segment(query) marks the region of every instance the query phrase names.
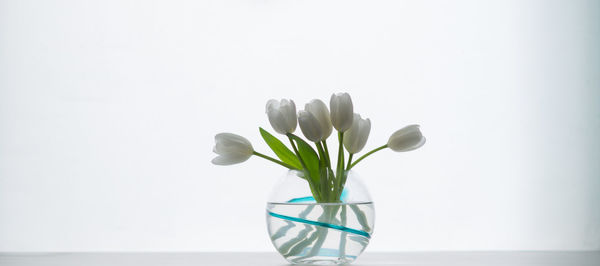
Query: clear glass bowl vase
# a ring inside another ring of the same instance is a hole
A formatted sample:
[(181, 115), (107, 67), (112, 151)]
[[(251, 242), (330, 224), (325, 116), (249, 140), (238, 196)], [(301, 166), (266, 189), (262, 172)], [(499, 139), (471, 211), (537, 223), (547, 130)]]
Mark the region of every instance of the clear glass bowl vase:
[(275, 248), (285, 259), (294, 264), (332, 265), (349, 263), (355, 260), (364, 250), (368, 244), (373, 231), (375, 216), (374, 206), (368, 191), (354, 171), (349, 172), (339, 203), (319, 203), (314, 200), (306, 180), (302, 179), (297, 171), (289, 171), (275, 185), (267, 203), (266, 217), (269, 236)]

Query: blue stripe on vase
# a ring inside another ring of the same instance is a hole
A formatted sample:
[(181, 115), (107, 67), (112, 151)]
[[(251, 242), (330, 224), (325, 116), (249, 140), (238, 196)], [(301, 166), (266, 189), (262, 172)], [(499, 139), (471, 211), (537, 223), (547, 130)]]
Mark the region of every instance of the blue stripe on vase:
[(274, 217), (286, 220), (303, 223), (313, 225), (330, 228), (346, 232), (363, 236), (367, 238), (370, 238), (370, 234), (364, 231), (354, 229), (343, 226), (332, 224), (315, 221), (294, 217), (279, 214), (268, 211), (267, 212), (268, 214)]
[(314, 198), (315, 197), (309, 196), (305, 197), (297, 198), (294, 198), (288, 201), (288, 203), (306, 202), (316, 202)]

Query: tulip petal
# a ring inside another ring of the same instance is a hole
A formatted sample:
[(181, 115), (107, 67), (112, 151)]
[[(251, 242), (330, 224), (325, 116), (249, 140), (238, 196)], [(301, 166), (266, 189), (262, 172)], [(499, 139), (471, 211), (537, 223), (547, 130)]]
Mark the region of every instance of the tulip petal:
[(230, 165), (240, 163), (245, 161), (249, 159), (249, 157), (245, 156), (218, 156), (214, 158), (213, 159), (211, 162), (216, 165)]
[(419, 148), (425, 144), (426, 142), (426, 138), (424, 137), (422, 137), (419, 141), (409, 148), (402, 151), (403, 152), (415, 150)]
[(241, 136), (235, 134), (229, 133), (220, 133), (215, 136), (215, 145), (213, 148), (213, 152), (219, 155), (211, 161), (212, 163), (218, 165), (228, 165), (243, 162), (253, 155), (254, 151), (252, 146), (250, 142), (245, 138)]
[(370, 132), (371, 124), (369, 119), (362, 119), (359, 114), (354, 114), (352, 126), (345, 132), (344, 139), (344, 146), (349, 153), (354, 154), (360, 152), (364, 147), (367, 141)]
[(270, 99), (269, 101), (268, 99), (266, 106), (266, 111), (264, 112), (268, 113), (271, 110), (280, 108), (279, 107), (279, 103), (278, 101), (274, 99)]
[(271, 125), (275, 131), (281, 134), (286, 134), (287, 132), (287, 126), (282, 113), (275, 109), (272, 109), (268, 111), (268, 118)]
[(296, 110), (294, 102), (291, 100), (282, 99), (281, 101), (271, 99), (267, 102), (266, 107), (266, 112), (268, 116), (271, 125), (275, 131), (281, 134), (292, 133), (296, 130), (297, 121)]
[(325, 103), (318, 99), (314, 99), (305, 105), (305, 110), (313, 114), (320, 124), (323, 132), (323, 136), (322, 139), (327, 139), (331, 135), (332, 131), (332, 126), (331, 122), (330, 113)]
[(283, 115), (283, 116), (287, 130), (288, 133), (292, 133), (295, 131), (297, 124), (297, 119), (296, 108), (295, 103), (291, 100), (282, 99), (282, 102), (280, 106), (280, 111)]
[(311, 113), (304, 110), (300, 110), (298, 117), (298, 122), (300, 125), (301, 130), (307, 139), (314, 142), (318, 142), (321, 141), (323, 135), (320, 123)]
[(330, 113), (331, 121), (333, 125), (338, 131), (343, 132), (347, 131), (351, 127), (353, 120), (353, 105), (349, 93), (338, 93), (332, 95), (330, 101)]
[(419, 125), (411, 125), (403, 128), (393, 133), (390, 137), (388, 141), (388, 147), (393, 150), (399, 152), (410, 151), (416, 149), (420, 147), (425, 143), (425, 139), (419, 129)]

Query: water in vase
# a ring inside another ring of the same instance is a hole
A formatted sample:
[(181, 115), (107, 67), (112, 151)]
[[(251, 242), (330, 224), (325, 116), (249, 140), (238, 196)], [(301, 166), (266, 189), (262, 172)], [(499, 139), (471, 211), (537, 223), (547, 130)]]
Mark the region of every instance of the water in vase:
[(352, 262), (360, 255), (369, 242), (373, 230), (374, 220), (374, 207), (372, 202), (355, 203), (268, 203), (266, 215), (269, 235), (274, 246), (287, 260), (293, 263), (312, 264), (339, 264)]

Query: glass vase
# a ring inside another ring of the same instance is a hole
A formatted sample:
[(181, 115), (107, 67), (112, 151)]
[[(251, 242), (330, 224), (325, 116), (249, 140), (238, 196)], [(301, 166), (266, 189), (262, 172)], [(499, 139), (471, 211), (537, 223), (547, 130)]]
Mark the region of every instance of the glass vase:
[(339, 201), (334, 203), (320, 203), (315, 201), (306, 180), (302, 179), (300, 173), (296, 171), (288, 171), (277, 183), (274, 187), (267, 203), (266, 216), (268, 232), (273, 245), (282, 256), (291, 263), (296, 264), (330, 265), (350, 263), (356, 259), (364, 250), (368, 244), (373, 232), (375, 215), (374, 206), (368, 191), (357, 175), (352, 171), (347, 172), (347, 179)]

